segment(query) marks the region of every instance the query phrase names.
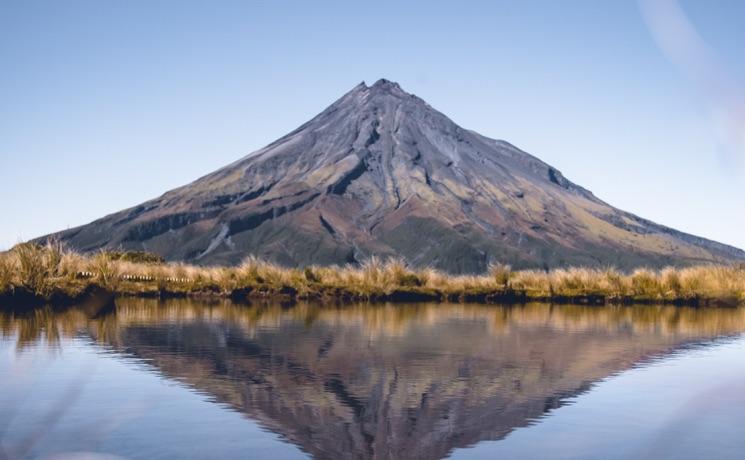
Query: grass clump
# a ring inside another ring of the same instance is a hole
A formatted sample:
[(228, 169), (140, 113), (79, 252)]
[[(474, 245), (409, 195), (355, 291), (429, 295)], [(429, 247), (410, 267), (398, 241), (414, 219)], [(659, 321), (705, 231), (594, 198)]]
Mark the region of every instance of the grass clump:
[(107, 254), (110, 260), (129, 262), (144, 264), (161, 264), (165, 263), (165, 259), (159, 255), (154, 253), (143, 251), (106, 251)]
[(488, 271), (489, 275), (493, 278), (497, 286), (499, 286), (503, 289), (508, 289), (511, 276), (511, 267), (508, 265), (501, 264), (490, 264)]
[(8, 291), (12, 289), (12, 285), (15, 274), (17, 270), (13, 259), (7, 254), (0, 254), (0, 294), (4, 294)]
[(101, 251), (95, 254), (90, 260), (88, 266), (93, 274), (103, 287), (115, 288), (117, 283), (119, 280), (119, 266), (109, 253)]

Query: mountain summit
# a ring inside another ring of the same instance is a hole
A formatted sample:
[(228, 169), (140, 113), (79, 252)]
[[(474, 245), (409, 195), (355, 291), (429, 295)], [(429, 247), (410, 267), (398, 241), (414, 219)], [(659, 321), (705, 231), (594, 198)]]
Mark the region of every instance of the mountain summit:
[(558, 170), (504, 141), (491, 139), (460, 127), (419, 98), (402, 90), (397, 83), (382, 79), (370, 86), (359, 84), (310, 121), (271, 144), (219, 170), (143, 204), (55, 235), (83, 252), (106, 248), (154, 251), (169, 259), (205, 264), (236, 264), (250, 253), (289, 266), (356, 263), (373, 255), (402, 257), (415, 266), (428, 266), (459, 273), (484, 271), (490, 262), (501, 261), (517, 267), (549, 267), (572, 265), (654, 266), (745, 260), (745, 251), (677, 231), (611, 207), (583, 188), (567, 180)]

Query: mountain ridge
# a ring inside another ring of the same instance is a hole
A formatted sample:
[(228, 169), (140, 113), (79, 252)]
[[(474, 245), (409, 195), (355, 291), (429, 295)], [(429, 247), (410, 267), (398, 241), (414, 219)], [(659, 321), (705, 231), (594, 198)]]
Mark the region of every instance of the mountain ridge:
[(92, 223), (52, 235), (83, 251), (111, 248), (154, 251), (171, 260), (208, 264), (236, 264), (250, 253), (289, 266), (356, 263), (373, 255), (402, 257), (413, 266), (431, 266), (451, 272), (480, 272), (493, 262), (507, 262), (518, 268), (545, 268), (570, 265), (613, 265), (622, 268), (745, 261), (742, 250), (666, 227), (610, 206), (586, 189), (566, 179), (558, 169), (508, 143), (462, 128), (418, 97), (404, 91), (398, 84), (382, 78), (372, 85), (361, 82), (306, 123), (268, 145), (190, 183), (136, 206), (107, 216)]

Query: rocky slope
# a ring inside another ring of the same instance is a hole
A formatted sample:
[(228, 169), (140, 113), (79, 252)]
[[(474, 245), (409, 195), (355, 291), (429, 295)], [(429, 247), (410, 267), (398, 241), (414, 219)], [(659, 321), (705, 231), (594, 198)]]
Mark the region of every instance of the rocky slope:
[(237, 264), (250, 253), (289, 266), (356, 263), (373, 255), (403, 257), (414, 266), (431, 266), (453, 272), (480, 272), (497, 260), (519, 268), (573, 265), (657, 266), (745, 260), (742, 250), (670, 229), (609, 206), (583, 188), (567, 180), (558, 170), (504, 141), (491, 139), (460, 127), (419, 98), (402, 90), (398, 84), (382, 79), (369, 87), (362, 82), (310, 121), (280, 139), (234, 163), (153, 200), (56, 235), (83, 252), (106, 248), (155, 251), (168, 259), (204, 264)]

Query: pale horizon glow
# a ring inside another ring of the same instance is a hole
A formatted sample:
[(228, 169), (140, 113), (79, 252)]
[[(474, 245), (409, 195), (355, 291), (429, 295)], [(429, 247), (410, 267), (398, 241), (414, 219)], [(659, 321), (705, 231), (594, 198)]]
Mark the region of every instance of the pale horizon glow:
[(5, 2), (0, 5), (0, 137), (0, 250), (22, 241), (82, 224), (151, 199), (245, 156), (298, 127), (364, 79), (369, 85), (381, 77), (397, 82), (464, 127), (509, 142), (561, 170), (564, 175), (614, 206), (675, 229), (745, 249), (745, 64), (740, 48), (745, 39), (745, 3), (732, 0), (709, 2), (658, 0), (632, 2), (565, 1), (479, 2), (458, 5), (447, 2), (377, 2), (373, 5), (297, 2), (278, 3), (169, 1), (108, 2), (76, 0), (67, 2)]

